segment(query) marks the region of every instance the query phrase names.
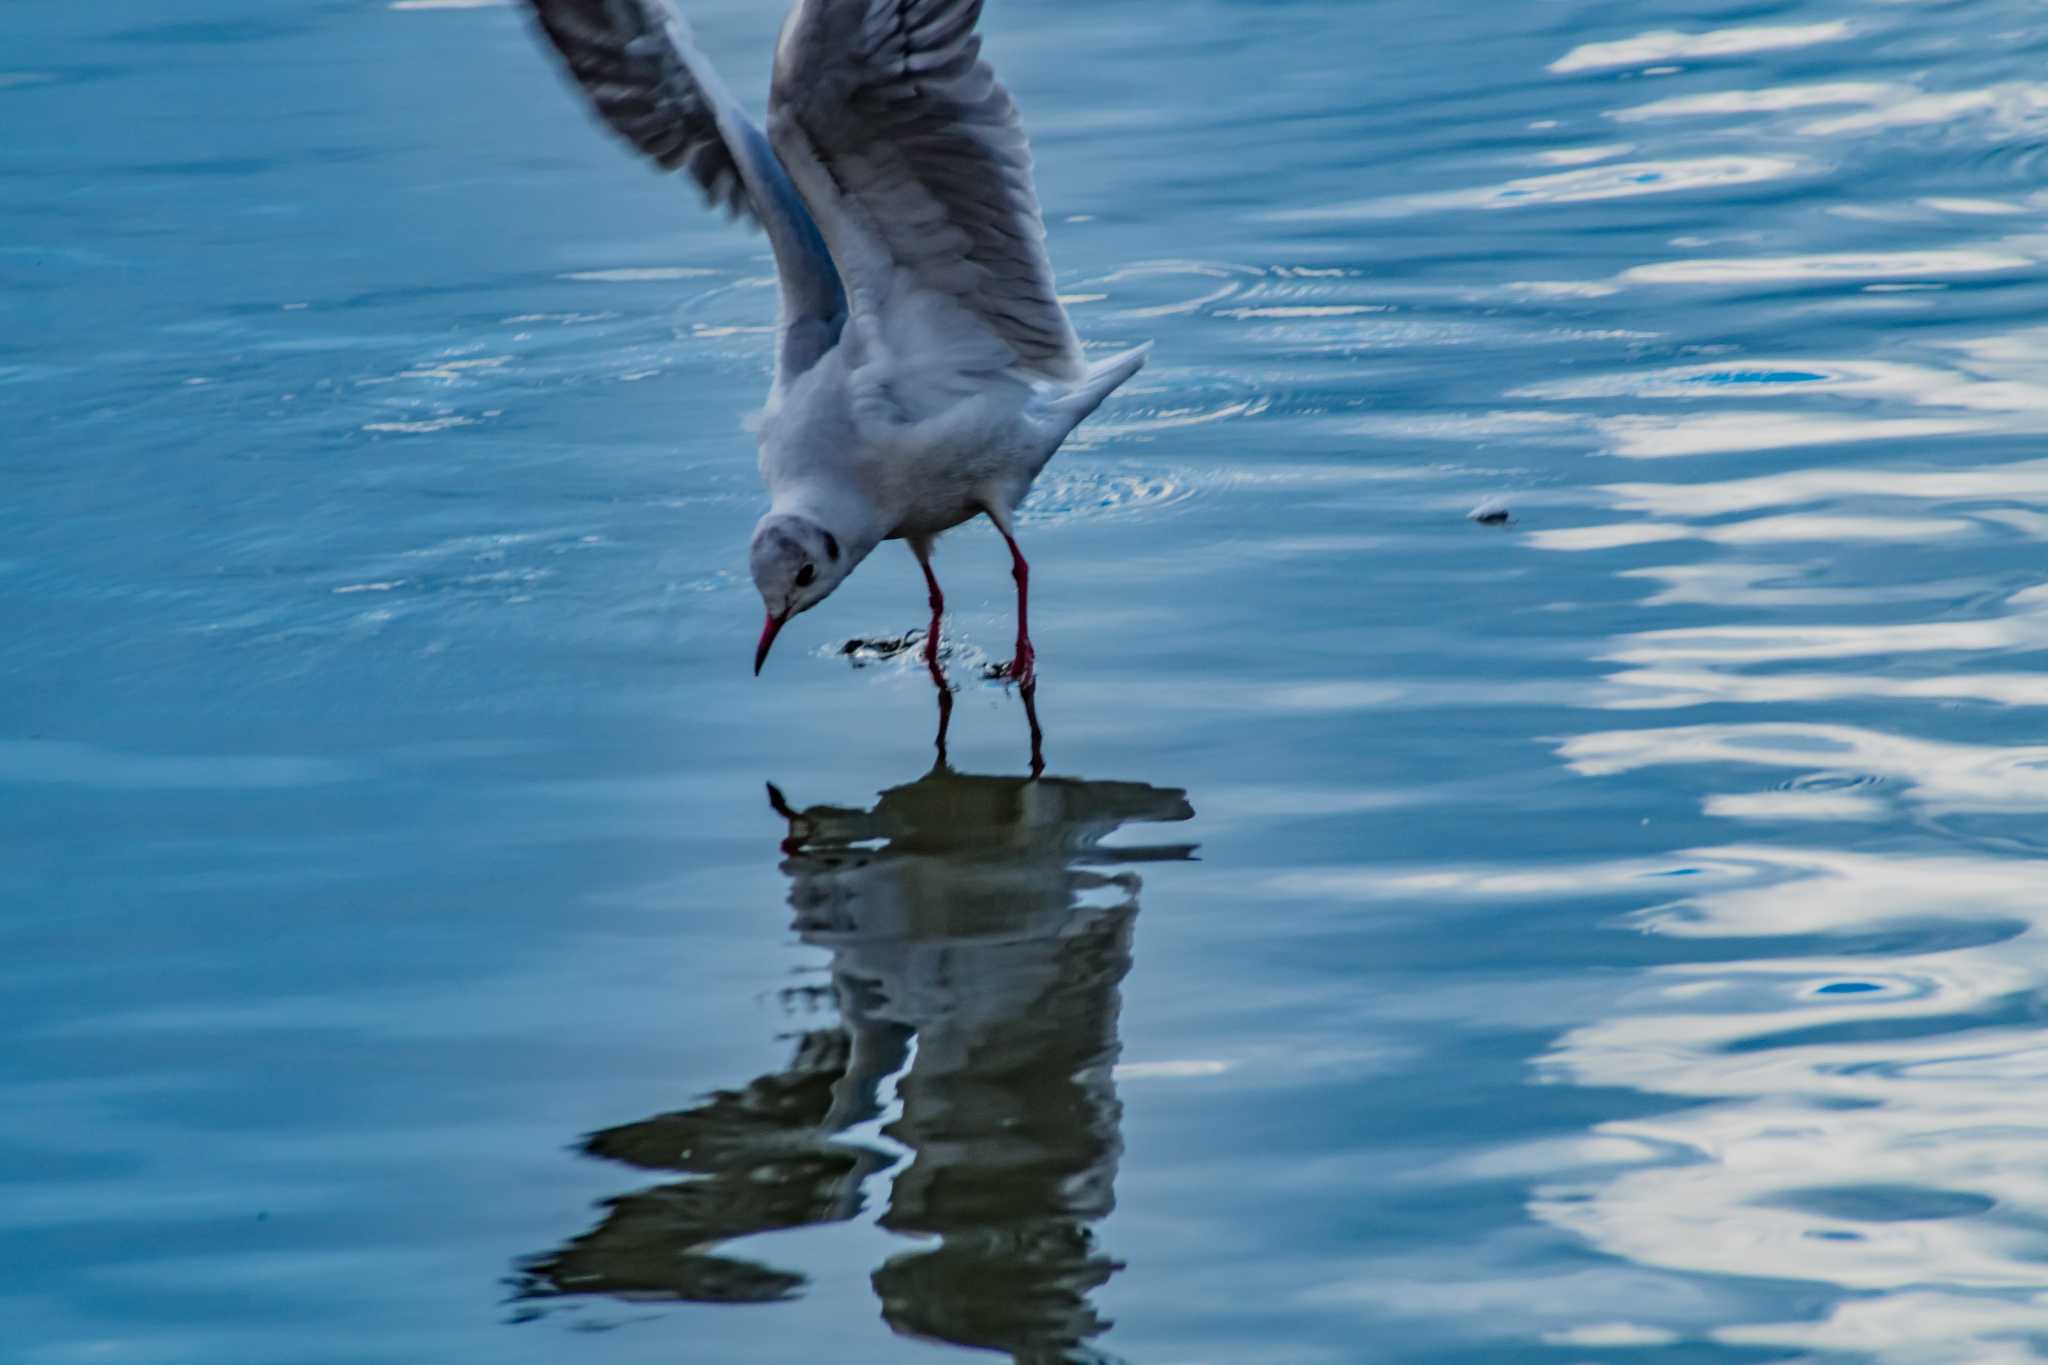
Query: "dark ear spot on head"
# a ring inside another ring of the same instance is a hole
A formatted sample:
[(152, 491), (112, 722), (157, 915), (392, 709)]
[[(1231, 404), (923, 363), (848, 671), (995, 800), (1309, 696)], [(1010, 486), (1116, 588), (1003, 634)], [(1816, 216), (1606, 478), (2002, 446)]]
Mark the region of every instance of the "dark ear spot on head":
[(839, 544), (835, 537), (828, 531), (824, 531), (823, 536), (829, 558), (836, 562), (840, 557), (841, 552)]

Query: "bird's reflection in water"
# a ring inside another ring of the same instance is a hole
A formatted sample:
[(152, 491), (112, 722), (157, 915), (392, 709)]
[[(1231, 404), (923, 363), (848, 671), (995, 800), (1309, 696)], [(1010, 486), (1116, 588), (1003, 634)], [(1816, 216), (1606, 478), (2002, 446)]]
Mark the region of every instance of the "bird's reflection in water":
[[(1107, 1328), (1088, 1297), (1120, 1267), (1099, 1247), (1091, 1225), (1110, 1212), (1122, 1137), (1113, 1070), (1118, 1054), (1119, 985), (1130, 968), (1139, 883), (1132, 864), (1191, 858), (1190, 844), (1106, 845), (1125, 824), (1186, 821), (1193, 813), (1182, 792), (1129, 783), (966, 776), (940, 767), (918, 782), (884, 793), (873, 809), (793, 808), (770, 788), (789, 829), (783, 865), (797, 930), (806, 942), (828, 949), (837, 1026), (803, 1034), (788, 1068), (695, 1106), (593, 1134), (584, 1150), (632, 1166), (693, 1176), (613, 1199), (600, 1226), (523, 1267), (518, 1293), (526, 1300), (586, 1294), (720, 1303), (773, 1301), (799, 1292), (803, 1277), (719, 1251), (735, 1238), (855, 1218), (870, 1178), (891, 1173), (879, 1226), (921, 1242), (872, 1272), (884, 1319), (902, 1334), (1004, 1352), (1023, 1363), (1094, 1359), (1084, 1344)], [(892, 1079), (897, 1114), (878, 1131), (899, 1150), (845, 1136), (884, 1115)]]

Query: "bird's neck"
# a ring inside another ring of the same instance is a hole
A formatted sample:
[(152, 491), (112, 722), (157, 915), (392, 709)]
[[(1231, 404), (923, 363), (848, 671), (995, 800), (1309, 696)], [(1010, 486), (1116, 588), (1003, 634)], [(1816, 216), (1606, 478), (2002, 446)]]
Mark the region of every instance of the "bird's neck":
[(880, 544), (891, 528), (872, 498), (844, 481), (827, 478), (813, 478), (776, 491), (769, 514), (789, 514), (803, 517), (831, 532), (850, 554), (855, 564)]

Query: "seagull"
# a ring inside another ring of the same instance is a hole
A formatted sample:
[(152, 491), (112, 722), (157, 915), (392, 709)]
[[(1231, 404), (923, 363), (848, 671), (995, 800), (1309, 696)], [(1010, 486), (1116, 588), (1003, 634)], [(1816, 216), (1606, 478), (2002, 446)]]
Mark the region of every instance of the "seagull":
[(770, 392), (756, 431), (771, 506), (753, 531), (749, 568), (767, 610), (754, 673), (789, 620), (825, 600), (883, 540), (903, 540), (924, 571), (932, 617), (923, 654), (936, 679), (943, 595), (931, 563), (937, 537), (981, 514), (993, 521), (1011, 552), (1017, 600), (1016, 655), (1001, 675), (1029, 687), (1036, 677), (1028, 624), (1029, 566), (1016, 539), (1015, 512), (1043, 467), (1076, 427), (1143, 366), (1150, 344), (1090, 365), (1055, 287), (1026, 139), (1014, 101), (981, 57), (980, 0), (796, 0), (776, 46), (766, 131), (753, 123), (720, 81), (670, 0), (527, 0), (541, 30), (604, 122), (663, 169), (688, 173), (712, 205), (759, 225), (772, 247), (780, 284), (779, 342)]

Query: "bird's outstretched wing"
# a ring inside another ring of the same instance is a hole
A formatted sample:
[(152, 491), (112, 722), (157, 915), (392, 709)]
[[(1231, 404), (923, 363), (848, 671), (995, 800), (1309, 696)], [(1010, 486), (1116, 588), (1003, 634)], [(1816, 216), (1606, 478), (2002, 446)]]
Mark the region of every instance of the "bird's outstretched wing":
[(802, 373), (836, 342), (845, 313), (844, 293), (833, 261), (810, 213), (764, 135), (726, 91), (669, 0), (527, 0), (539, 26), (605, 123), (665, 170), (686, 170), (712, 203), (763, 226), (774, 249), (782, 285), (783, 336), (778, 383)]
[(891, 347), (914, 353), (919, 343), (944, 346), (953, 356), (977, 342), (1001, 364), (1069, 382), (1082, 373), (1080, 346), (1055, 290), (1027, 144), (1015, 104), (981, 57), (976, 27), (983, 0), (797, 0), (778, 45), (768, 127), (774, 149), (802, 191), (848, 288), (857, 333), (874, 328)]

